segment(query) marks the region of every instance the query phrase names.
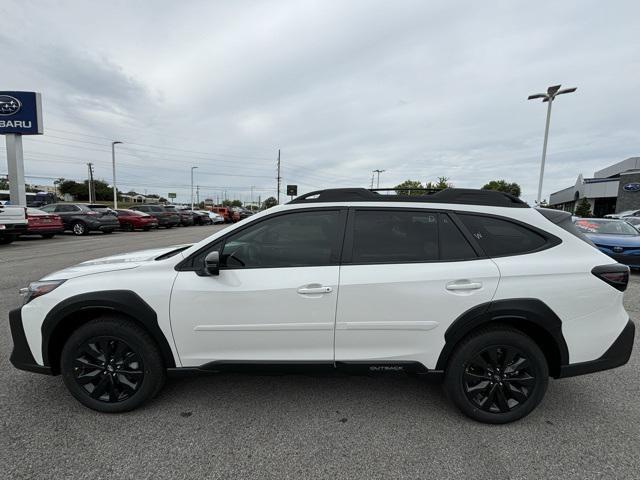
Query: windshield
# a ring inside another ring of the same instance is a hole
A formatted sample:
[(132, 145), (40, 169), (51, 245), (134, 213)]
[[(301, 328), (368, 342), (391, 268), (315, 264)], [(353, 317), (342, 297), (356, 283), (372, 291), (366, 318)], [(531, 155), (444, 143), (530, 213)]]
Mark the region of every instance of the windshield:
[(640, 235), (640, 233), (633, 227), (624, 221), (618, 220), (586, 219), (578, 219), (575, 223), (579, 230), (585, 233), (622, 235)]

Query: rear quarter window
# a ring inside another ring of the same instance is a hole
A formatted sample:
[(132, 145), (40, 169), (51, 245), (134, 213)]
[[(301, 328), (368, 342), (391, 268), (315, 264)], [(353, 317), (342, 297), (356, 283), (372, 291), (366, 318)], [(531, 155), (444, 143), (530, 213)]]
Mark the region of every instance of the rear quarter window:
[(484, 251), (490, 257), (505, 256), (529, 253), (542, 249), (547, 245), (548, 241), (542, 234), (517, 223), (504, 219), (482, 215), (466, 214), (458, 214), (460, 219)]

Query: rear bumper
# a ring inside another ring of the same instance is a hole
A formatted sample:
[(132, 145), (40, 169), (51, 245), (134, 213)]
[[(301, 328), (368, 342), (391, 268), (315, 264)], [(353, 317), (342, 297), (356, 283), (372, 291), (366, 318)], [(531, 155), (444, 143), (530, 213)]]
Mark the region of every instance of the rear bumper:
[(581, 375), (610, 369), (618, 367), (627, 363), (630, 357), (633, 348), (635, 332), (635, 325), (630, 319), (622, 332), (605, 353), (601, 357), (596, 360), (561, 366), (558, 378), (563, 378)]
[(26, 232), (23, 233), (27, 234), (58, 233), (63, 233), (64, 229), (63, 225), (41, 225), (39, 226), (29, 226)]
[(53, 374), (50, 367), (37, 364), (33, 356), (27, 341), (22, 322), (21, 309), (16, 309), (9, 312), (10, 329), (13, 341), (13, 350), (10, 357), (10, 361), (16, 368), (27, 371), (38, 373), (51, 375)]
[(18, 235), (26, 233), (28, 227), (26, 223), (20, 223), (18, 224), (1, 224), (4, 226), (0, 228), (0, 235), (6, 234), (7, 235)]

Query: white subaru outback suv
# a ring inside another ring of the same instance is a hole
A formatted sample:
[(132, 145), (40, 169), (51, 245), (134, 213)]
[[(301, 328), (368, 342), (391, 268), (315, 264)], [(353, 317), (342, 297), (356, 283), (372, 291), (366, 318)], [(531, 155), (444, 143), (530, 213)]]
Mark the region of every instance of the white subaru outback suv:
[(519, 199), (497, 192), (451, 188), (428, 196), (386, 196), (362, 189), (334, 189), (310, 193), (246, 219), (194, 245), (144, 251), (89, 261), (52, 274), (24, 289), (24, 306), (9, 313), (14, 346), (11, 360), (16, 368), (61, 376), (72, 395), (88, 407), (105, 413), (133, 410), (159, 392), (167, 374), (255, 370), (287, 372), (303, 369), (338, 369), (356, 373), (398, 371), (442, 378), (449, 397), (464, 414), (482, 422), (505, 423), (528, 415), (543, 399), (549, 378), (569, 377), (625, 365), (631, 354), (635, 327), (622, 305), (630, 271), (596, 249), (574, 229), (569, 213), (531, 208)]

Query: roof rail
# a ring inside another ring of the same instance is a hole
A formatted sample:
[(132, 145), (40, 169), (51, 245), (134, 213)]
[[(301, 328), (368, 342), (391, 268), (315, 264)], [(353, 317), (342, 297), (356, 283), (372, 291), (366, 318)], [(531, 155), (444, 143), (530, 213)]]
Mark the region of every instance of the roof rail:
[[(520, 199), (508, 193), (490, 190), (455, 188), (448, 188), (438, 191), (425, 191), (425, 195), (382, 195), (375, 190), (370, 190), (363, 188), (338, 188), (313, 191), (291, 200), (288, 204), (316, 203), (325, 202), (409, 202), (432, 203), (444, 203), (491, 206), (518, 208), (529, 208), (528, 204)], [(385, 191), (396, 189), (379, 189)]]

